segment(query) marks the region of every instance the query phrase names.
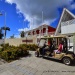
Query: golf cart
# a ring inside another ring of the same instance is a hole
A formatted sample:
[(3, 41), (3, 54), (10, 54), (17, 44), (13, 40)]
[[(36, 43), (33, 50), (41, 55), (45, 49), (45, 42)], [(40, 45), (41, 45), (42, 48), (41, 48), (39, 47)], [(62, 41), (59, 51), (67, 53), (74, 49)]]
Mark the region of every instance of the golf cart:
[[(37, 57), (40, 57), (41, 56), (50, 58), (60, 60), (62, 60), (64, 64), (69, 65), (70, 65), (75, 58), (74, 49), (74, 45), (73, 47), (74, 43), (71, 45), (70, 44), (70, 39), (68, 37), (64, 36), (53, 36), (51, 37), (44, 37), (40, 38), (39, 46), (35, 53), (36, 58)], [(58, 48), (59, 42), (61, 39), (63, 43), (63, 49), (61, 53), (54, 53), (54, 50), (52, 50), (53, 49), (57, 50), (56, 49)], [(51, 50), (48, 50), (49, 48), (48, 44), (52, 41), (56, 42), (55, 43), (55, 47), (51, 49)], [(46, 43), (46, 46), (44, 48), (46, 48), (45, 54), (43, 54), (43, 49), (42, 50), (44, 43)]]

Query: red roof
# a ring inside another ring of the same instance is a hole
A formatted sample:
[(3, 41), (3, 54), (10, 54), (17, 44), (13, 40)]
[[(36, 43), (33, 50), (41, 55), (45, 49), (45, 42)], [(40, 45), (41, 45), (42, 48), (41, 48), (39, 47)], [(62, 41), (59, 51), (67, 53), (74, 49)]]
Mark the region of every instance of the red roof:
[[(43, 33), (45, 33), (46, 30), (46, 28), (45, 28), (46, 26), (48, 26), (48, 32), (55, 32), (56, 31), (56, 28), (54, 28), (50, 26), (45, 24), (38, 27), (34, 29), (26, 32), (30, 32), (33, 31), (33, 34), (34, 34), (34, 31), (36, 30), (37, 34), (39, 34), (39, 29), (42, 28), (42, 26), (44, 27), (43, 29)], [(45, 26), (45, 27), (44, 26)], [(42, 31), (42, 30), (41, 31)]]

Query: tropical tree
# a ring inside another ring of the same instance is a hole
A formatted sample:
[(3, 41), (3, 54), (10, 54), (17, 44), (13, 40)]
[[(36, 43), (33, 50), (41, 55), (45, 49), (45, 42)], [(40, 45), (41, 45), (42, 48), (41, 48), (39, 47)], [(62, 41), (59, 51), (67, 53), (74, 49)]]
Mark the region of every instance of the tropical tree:
[(0, 31), (0, 39), (2, 39), (3, 35), (1, 28)]
[(21, 31), (21, 35), (20, 35), (22, 38), (26, 36), (24, 36), (24, 31)]
[(6, 38), (6, 33), (7, 30), (10, 31), (10, 28), (8, 27), (1, 27), (1, 29), (5, 31), (4, 35), (5, 35)]

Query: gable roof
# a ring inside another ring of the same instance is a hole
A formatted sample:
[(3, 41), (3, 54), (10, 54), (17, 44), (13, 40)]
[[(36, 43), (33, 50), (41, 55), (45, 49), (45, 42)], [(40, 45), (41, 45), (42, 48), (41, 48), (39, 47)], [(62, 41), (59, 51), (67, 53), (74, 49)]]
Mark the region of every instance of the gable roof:
[[(65, 12), (66, 13), (72, 17), (73, 18), (75, 18), (75, 15), (68, 10), (69, 9), (64, 8), (61, 15), (58, 25), (56, 29), (55, 35), (58, 35), (60, 28), (61, 30), (60, 26), (61, 28), (61, 23), (63, 20), (65, 16)], [(66, 18), (67, 18), (67, 17), (66, 16)]]
[(45, 26), (49, 27), (49, 28), (54, 30), (55, 32), (56, 28), (53, 27), (46, 24), (44, 24), (36, 28), (31, 30), (25, 31), (26, 32), (34, 31), (41, 28)]

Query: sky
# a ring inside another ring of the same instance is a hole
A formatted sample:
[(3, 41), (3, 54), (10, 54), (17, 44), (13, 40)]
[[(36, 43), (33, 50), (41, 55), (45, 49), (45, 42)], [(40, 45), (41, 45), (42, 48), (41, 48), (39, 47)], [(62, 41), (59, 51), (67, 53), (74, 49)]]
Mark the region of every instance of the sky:
[[(7, 31), (7, 35), (6, 37), (8, 38), (14, 34), (16, 37), (19, 37), (20, 32), (23, 30), (25, 31), (33, 29), (43, 24), (46, 24), (56, 28), (58, 24), (63, 8), (66, 8), (74, 14), (75, 14), (75, 0), (0, 0), (0, 12), (4, 15), (0, 16), (0, 27), (3, 27), (5, 25), (10, 28), (10, 31)], [(6, 14), (6, 23), (5, 20), (5, 12)], [(43, 15), (43, 20), (42, 18)]]

